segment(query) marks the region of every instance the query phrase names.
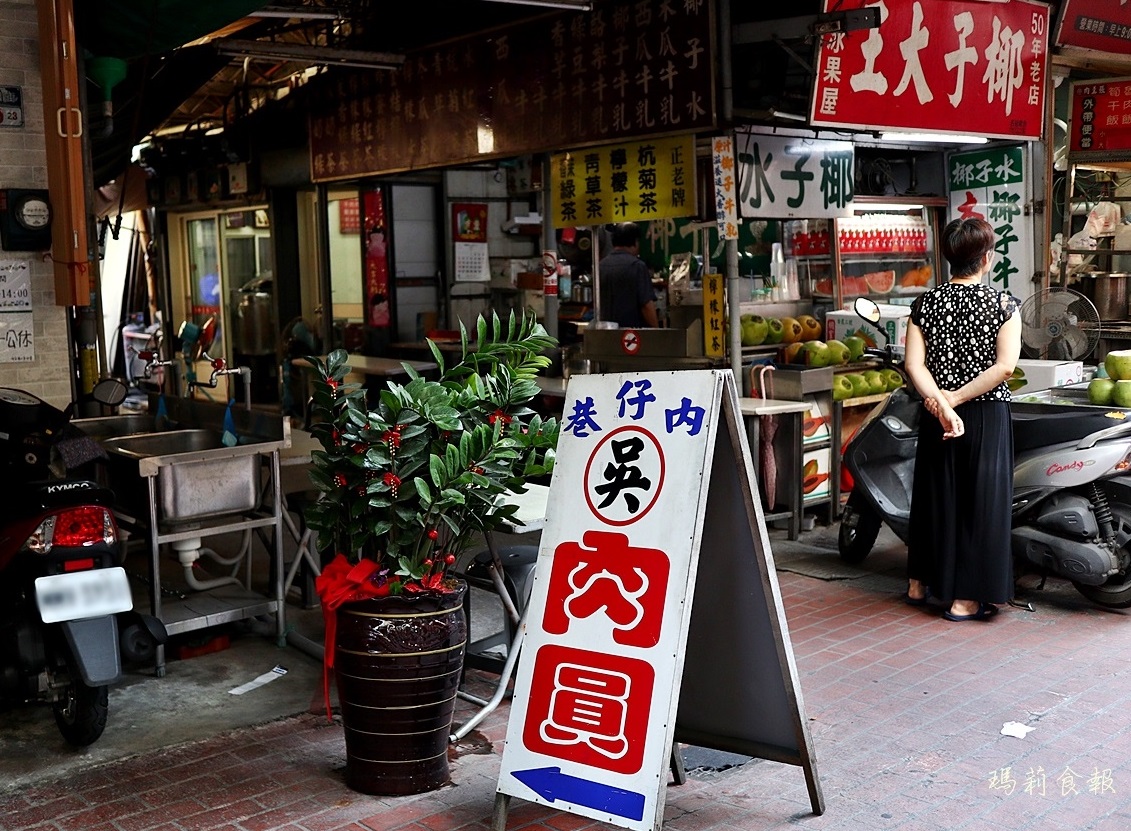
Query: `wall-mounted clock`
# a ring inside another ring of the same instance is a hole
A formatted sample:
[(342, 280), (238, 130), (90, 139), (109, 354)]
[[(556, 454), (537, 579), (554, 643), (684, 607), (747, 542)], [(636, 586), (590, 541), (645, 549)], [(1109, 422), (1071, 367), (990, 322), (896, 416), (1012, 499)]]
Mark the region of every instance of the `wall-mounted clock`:
[(40, 251), (51, 248), (51, 210), (47, 189), (0, 189), (0, 246), (7, 251)]

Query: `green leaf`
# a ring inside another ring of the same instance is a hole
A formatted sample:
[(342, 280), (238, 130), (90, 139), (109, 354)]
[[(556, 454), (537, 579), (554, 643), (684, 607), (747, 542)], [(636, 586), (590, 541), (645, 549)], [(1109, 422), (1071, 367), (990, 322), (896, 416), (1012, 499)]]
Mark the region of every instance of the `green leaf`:
[(417, 476), (412, 480), (418, 494), (425, 506), (429, 505), (433, 500), (431, 490), (426, 480), (422, 477)]
[(431, 339), (426, 339), (426, 342), (432, 354), (433, 358), (438, 365), (439, 374), (442, 376), (445, 371), (445, 363), (443, 355), (435, 342)]
[(440, 458), (432, 455), (429, 459), (429, 471), (432, 482), (437, 488), (442, 488), (444, 481), (448, 478), (445, 468), (444, 461)]
[(451, 489), (443, 489), (440, 494), (441, 498), (455, 504), (464, 505), (466, 502), (464, 494), (457, 490)]

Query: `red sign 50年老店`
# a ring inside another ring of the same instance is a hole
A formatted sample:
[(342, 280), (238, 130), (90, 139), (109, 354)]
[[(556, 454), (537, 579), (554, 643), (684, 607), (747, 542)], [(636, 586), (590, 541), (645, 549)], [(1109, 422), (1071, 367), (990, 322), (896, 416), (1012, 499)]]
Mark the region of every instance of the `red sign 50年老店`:
[(824, 0), (825, 12), (875, 8), (879, 11), (879, 27), (825, 35), (820, 45), (810, 116), (811, 124), (862, 129), (977, 133), (989, 137), (1040, 139), (1042, 132), (1048, 63), (1049, 8), (1046, 4), (1021, 0), (1005, 3), (989, 3), (972, 0)]

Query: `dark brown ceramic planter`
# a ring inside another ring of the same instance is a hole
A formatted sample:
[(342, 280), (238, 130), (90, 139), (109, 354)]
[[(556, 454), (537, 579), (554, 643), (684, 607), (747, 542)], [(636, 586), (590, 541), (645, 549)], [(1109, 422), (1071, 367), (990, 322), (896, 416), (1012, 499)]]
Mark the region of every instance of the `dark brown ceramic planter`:
[(467, 586), (461, 580), (453, 593), (378, 598), (344, 605), (337, 610), (335, 671), (346, 741), (346, 784), (353, 790), (372, 795), (407, 795), (437, 789), (449, 781), (447, 750), (467, 639), (467, 625), (462, 603)]

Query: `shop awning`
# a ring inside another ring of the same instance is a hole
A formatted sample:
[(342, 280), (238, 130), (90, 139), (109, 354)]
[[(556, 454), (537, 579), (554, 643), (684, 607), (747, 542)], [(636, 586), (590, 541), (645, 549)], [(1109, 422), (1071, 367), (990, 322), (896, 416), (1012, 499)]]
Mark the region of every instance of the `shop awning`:
[(214, 32), (268, 5), (266, 0), (84, 0), (75, 4), (76, 29), (80, 44), (93, 55), (123, 58), (129, 60), (166, 53)]

